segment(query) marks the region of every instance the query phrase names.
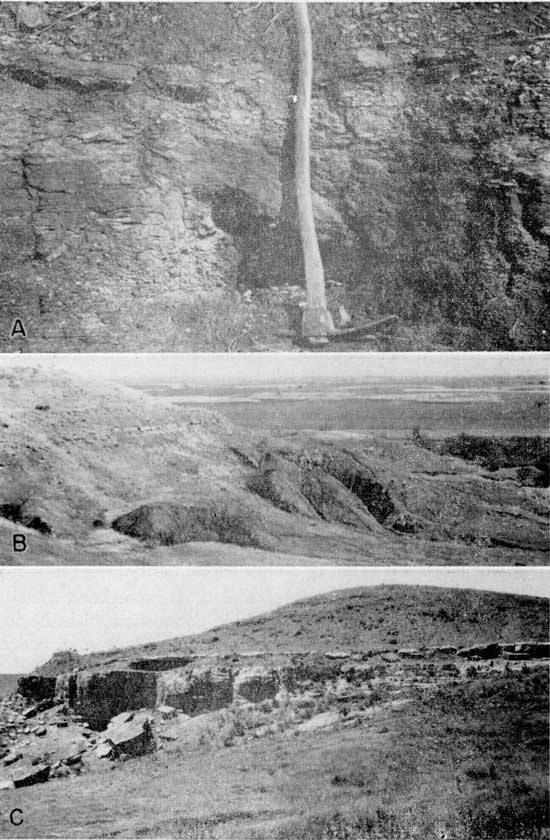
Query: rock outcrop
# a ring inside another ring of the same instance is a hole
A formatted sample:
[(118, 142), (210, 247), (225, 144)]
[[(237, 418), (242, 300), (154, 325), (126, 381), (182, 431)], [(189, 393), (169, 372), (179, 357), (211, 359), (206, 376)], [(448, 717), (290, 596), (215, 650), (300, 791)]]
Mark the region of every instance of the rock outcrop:
[[(25, 24), (15, 3), (0, 18), (2, 93), (0, 97), (0, 197), (2, 282), (0, 335), (7, 336), (14, 317), (24, 317), (34, 347), (45, 349), (156, 349), (159, 342), (172, 349), (246, 349), (262, 331), (262, 315), (284, 324), (283, 289), (296, 289), (303, 282), (292, 178), (295, 58), (292, 16), (283, 12), (273, 24), (267, 5), (243, 16), (232, 4), (105, 6), (63, 22), (61, 10), (50, 9), (51, 29), (39, 25), (43, 11), (27, 9)], [(415, 327), (416, 338), (404, 335), (398, 348), (454, 346), (458, 349), (543, 348), (549, 346), (543, 284), (548, 271), (550, 182), (546, 79), (548, 10), (544, 4), (481, 4), (465, 9), (428, 4), (313, 5), (314, 73), (312, 128), (312, 198), (333, 308), (343, 303), (360, 318), (393, 311)], [(252, 307), (236, 289), (277, 288), (262, 306)]]
[(276, 696), (280, 685), (280, 678), (278, 672), (273, 669), (269, 669), (264, 666), (258, 666), (241, 669), (235, 677), (234, 686), (234, 694), (235, 698), (243, 698), (253, 703), (258, 703), (266, 699), (271, 699)]
[(38, 701), (53, 698), (55, 694), (56, 686), (56, 678), (52, 677), (36, 675), (30, 675), (19, 678), (18, 684), (18, 690), (21, 695), (29, 700)]
[(50, 765), (40, 764), (30, 766), (21, 768), (13, 772), (12, 776), (14, 788), (18, 788), (25, 787), (39, 783), (47, 782), (50, 772)]
[(201, 712), (224, 708), (231, 704), (233, 697), (233, 685), (234, 675), (231, 668), (223, 666), (197, 666), (189, 670), (177, 669), (159, 674), (157, 702), (175, 707), (190, 715), (195, 715)]
[(156, 703), (157, 683), (157, 674), (140, 671), (122, 670), (101, 670), (96, 672), (79, 672), (76, 681), (76, 693), (73, 707), (94, 729), (103, 729), (116, 714), (139, 708), (154, 708)]
[[(300, 737), (321, 730), (359, 726), (380, 711), (396, 710), (413, 701), (403, 694), (414, 689), (423, 692), (458, 682), (514, 679), (525, 674), (536, 681), (544, 676), (550, 651), (547, 641), (529, 641), (480, 643), (461, 648), (450, 645), (367, 650), (342, 648), (326, 652), (276, 653), (250, 650), (249, 655), (195, 656), (186, 666), (171, 668), (178, 657), (151, 658), (152, 671), (142, 670), (146, 659), (127, 661), (129, 665), (139, 664), (141, 669), (105, 667), (57, 676), (58, 697), (44, 699), (31, 705), (20, 693), (0, 700), (0, 790), (31, 785), (95, 770), (106, 762), (136, 758), (159, 749), (185, 751), (215, 746), (220, 749), (232, 745), (236, 738), (259, 738), (291, 732)], [(159, 670), (161, 662), (168, 670)]]
[(501, 652), (501, 646), (497, 643), (490, 643), (486, 644), (477, 644), (466, 648), (462, 648), (457, 651), (457, 656), (470, 659), (491, 659), (500, 656)]
[(118, 758), (124, 755), (133, 757), (155, 751), (156, 745), (150, 718), (147, 714), (131, 713), (119, 715), (112, 719), (102, 736), (105, 742), (112, 747), (112, 756)]
[(524, 659), (548, 658), (550, 655), (550, 642), (521, 642), (514, 644), (504, 644), (500, 646), (502, 654), (505, 658)]

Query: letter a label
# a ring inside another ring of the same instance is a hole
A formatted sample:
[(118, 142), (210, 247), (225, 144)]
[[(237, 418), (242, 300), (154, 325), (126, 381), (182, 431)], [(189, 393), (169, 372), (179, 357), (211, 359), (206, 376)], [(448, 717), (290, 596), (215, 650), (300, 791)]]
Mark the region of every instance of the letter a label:
[(24, 325), (22, 319), (16, 318), (13, 323), (10, 334), (10, 338), (18, 337), (25, 338), (27, 337), (27, 333)]

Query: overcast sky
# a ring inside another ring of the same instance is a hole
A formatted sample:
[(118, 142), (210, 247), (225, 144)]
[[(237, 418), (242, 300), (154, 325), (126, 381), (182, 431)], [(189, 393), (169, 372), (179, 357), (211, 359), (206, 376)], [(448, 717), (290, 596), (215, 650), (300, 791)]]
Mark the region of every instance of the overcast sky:
[(25, 568), (0, 568), (0, 673), (23, 673), (44, 662), (56, 650), (74, 648), (83, 653), (195, 633), (220, 624), (264, 612), (303, 597), (336, 589), (383, 583), (413, 583), (477, 588), (536, 595), (550, 595), (550, 569), (537, 567), (483, 568), (283, 568), (208, 567), (166, 568), (145, 567)]
[(285, 381), (311, 377), (422, 376), (450, 376), (521, 375), (547, 377), (550, 369), (550, 353), (331, 353), (308, 353), (216, 354), (205, 353), (177, 354), (3, 354), (0, 358), (0, 370), (32, 365), (43, 367), (49, 371), (61, 369), (86, 377), (114, 380), (132, 378), (159, 380), (166, 379), (185, 380), (196, 384), (220, 381), (227, 383), (245, 379), (256, 381)]

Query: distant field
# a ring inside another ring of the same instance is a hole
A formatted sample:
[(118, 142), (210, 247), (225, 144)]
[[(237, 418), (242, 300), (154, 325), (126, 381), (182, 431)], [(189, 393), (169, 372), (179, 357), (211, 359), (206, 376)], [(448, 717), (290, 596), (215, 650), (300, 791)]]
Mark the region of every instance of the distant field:
[(0, 674), (0, 698), (4, 697), (14, 692), (17, 688), (18, 679), (22, 674)]
[(419, 427), (426, 432), (450, 435), (462, 432), (482, 434), (547, 434), (549, 414), (548, 386), (543, 380), (532, 378), (488, 378), (484, 380), (447, 379), (434, 381), (397, 380), (360, 383), (338, 382), (279, 385), (240, 385), (199, 389), (160, 384), (146, 390), (155, 396), (182, 404), (211, 409), (223, 414), (233, 423), (250, 428), (277, 430), (291, 429), (362, 430), (397, 432)]

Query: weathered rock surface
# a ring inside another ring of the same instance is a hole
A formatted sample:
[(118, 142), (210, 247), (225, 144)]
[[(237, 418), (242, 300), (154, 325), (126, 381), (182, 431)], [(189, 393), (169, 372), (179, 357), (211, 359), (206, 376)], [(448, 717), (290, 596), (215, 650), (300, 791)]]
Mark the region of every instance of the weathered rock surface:
[[(302, 283), (292, 181), (294, 45), (290, 14), (271, 24), (268, 6), (242, 16), (230, 5), (181, 4), (101, 7), (98, 13), (62, 23), (60, 10), (45, 11), (34, 4), (16, 4), (0, 21), (3, 82), (0, 109), (2, 336), (8, 335), (14, 316), (26, 316), (35, 346), (155, 349), (163, 341), (172, 347), (223, 347), (246, 340), (252, 329), (244, 312), (232, 331), (225, 313), (230, 303), (241, 314), (247, 305), (234, 290)], [(394, 310), (416, 327), (418, 350), (425, 336), (433, 345), (475, 349), (548, 346), (543, 283), (548, 270), (550, 182), (545, 65), (550, 45), (538, 35), (549, 10), (538, 4), (477, 5), (466, 13), (428, 4), (313, 6), (314, 76), (312, 127), (312, 197), (333, 306), (343, 301), (360, 317)], [(56, 25), (36, 38), (49, 16)]]
[(234, 686), (234, 693), (236, 698), (241, 697), (251, 702), (256, 703), (275, 697), (279, 689), (280, 682), (278, 672), (263, 666), (254, 666), (256, 667), (245, 668), (240, 670), (235, 677)]
[(98, 744), (95, 750), (96, 756), (101, 759), (114, 757), (114, 749), (110, 742), (103, 742)]
[(478, 659), (491, 659), (499, 656), (501, 652), (501, 649), (498, 643), (490, 643), (488, 644), (477, 644), (467, 648), (462, 648), (457, 651), (457, 656), (465, 658)]
[(232, 703), (233, 695), (233, 683), (234, 675), (230, 668), (222, 666), (213, 667), (203, 666), (186, 670), (180, 669), (159, 674), (158, 685), (158, 702), (164, 705), (171, 705), (189, 715), (195, 715), (201, 712), (224, 708)]
[(522, 642), (513, 644), (505, 644), (501, 645), (501, 650), (504, 656), (512, 654), (518, 658), (532, 659), (539, 658), (548, 658), (550, 655), (550, 642)]
[(143, 755), (156, 750), (156, 745), (149, 715), (141, 713), (126, 715), (124, 720), (120, 720), (118, 716), (113, 719), (103, 734), (105, 741), (112, 746), (114, 756), (118, 757), (123, 754), (131, 756)]
[(13, 771), (12, 776), (14, 787), (17, 788), (24, 787), (45, 782), (48, 780), (50, 772), (50, 765), (38, 764), (32, 766), (23, 768)]
[(10, 751), (3, 759), (4, 766), (8, 766), (23, 758), (23, 754), (18, 751)]
[(34, 675), (28, 675), (20, 678), (18, 682), (18, 691), (24, 697), (30, 700), (40, 700), (53, 698), (55, 693), (56, 681), (55, 677), (40, 676)]
[(177, 717), (177, 710), (175, 707), (167, 705), (160, 705), (157, 709), (163, 720), (169, 720)]
[(340, 721), (340, 716), (338, 712), (325, 712), (313, 716), (297, 726), (297, 730), (301, 732), (308, 732), (330, 727), (335, 725)]
[(95, 672), (82, 672), (77, 675), (74, 709), (86, 719), (94, 729), (102, 729), (118, 713), (143, 707), (152, 708), (156, 705), (157, 674), (139, 671), (107, 670)]

